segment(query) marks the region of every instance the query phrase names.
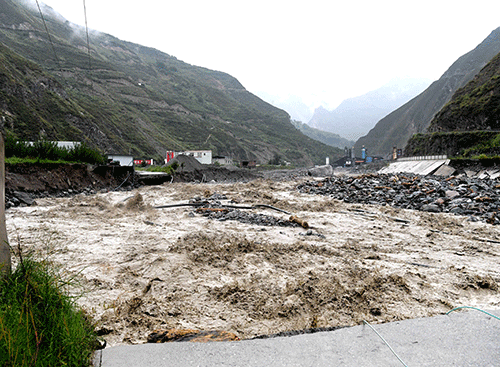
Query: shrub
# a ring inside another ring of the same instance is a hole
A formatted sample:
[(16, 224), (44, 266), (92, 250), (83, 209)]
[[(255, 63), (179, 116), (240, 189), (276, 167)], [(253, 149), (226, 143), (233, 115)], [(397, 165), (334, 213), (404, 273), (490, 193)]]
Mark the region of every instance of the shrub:
[(32, 143), (15, 140), (12, 136), (7, 136), (5, 142), (5, 154), (6, 158), (16, 157), (17, 158), (24, 158), (42, 160), (77, 162), (95, 164), (101, 164), (105, 162), (105, 158), (98, 150), (91, 148), (85, 143), (76, 144), (73, 148), (58, 147), (56, 142), (42, 140)]

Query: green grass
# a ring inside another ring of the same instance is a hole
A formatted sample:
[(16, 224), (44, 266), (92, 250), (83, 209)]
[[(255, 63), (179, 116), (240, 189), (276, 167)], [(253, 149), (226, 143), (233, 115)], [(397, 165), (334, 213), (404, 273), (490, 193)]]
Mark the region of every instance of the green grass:
[(10, 157), (12, 158), (7, 158), (5, 159), (5, 163), (10, 164), (20, 164), (25, 163), (36, 164), (40, 163), (55, 164), (67, 164), (80, 163), (78, 162), (73, 161), (53, 160), (46, 159), (30, 158), (24, 158)]
[(173, 175), (175, 172), (178, 166), (178, 164), (174, 163), (174, 164), (167, 166), (151, 166), (145, 169), (145, 171), (154, 172), (162, 172)]
[(11, 274), (0, 280), (0, 366), (8, 367), (21, 366), (91, 366), (92, 355), (97, 341), (92, 324), (86, 314), (75, 305), (75, 299), (66, 292), (68, 284), (60, 277), (58, 273), (45, 262), (38, 262), (29, 258), (22, 260)]

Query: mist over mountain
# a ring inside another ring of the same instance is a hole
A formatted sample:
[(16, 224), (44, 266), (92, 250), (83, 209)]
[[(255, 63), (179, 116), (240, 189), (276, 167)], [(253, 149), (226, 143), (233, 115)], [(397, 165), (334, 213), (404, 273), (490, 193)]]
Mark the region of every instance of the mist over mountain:
[(256, 93), (259, 97), (271, 104), (275, 106), (284, 110), (290, 114), (292, 120), (299, 121), (305, 123), (310, 120), (313, 114), (313, 107), (304, 102), (302, 98), (298, 96), (294, 95), (288, 95), (284, 97), (282, 96), (274, 95), (267, 92), (261, 91)]
[(379, 121), (369, 133), (358, 140), (355, 145), (356, 152), (360, 150), (363, 145), (367, 147), (372, 154), (386, 156), (390, 154), (393, 147), (403, 148), (413, 134), (425, 132), (434, 116), (451, 98), (458, 89), (464, 86), (496, 55), (500, 52), (500, 28), (497, 28), (475, 48), (462, 56), (453, 63), (440, 79), (434, 82), (423, 92)]
[(335, 157), (341, 154), (340, 150), (323, 144), (304, 135), (291, 124), (288, 113), (264, 101), (246, 90), (237, 79), (226, 73), (191, 65), (163, 52), (119, 39), (97, 31), (90, 31), (90, 42), (87, 44), (85, 28), (70, 23), (50, 8), (42, 5), (45, 25), (37, 9), (25, 6), (21, 0), (0, 0), (0, 55), (3, 67), (0, 71), (0, 121), (4, 122), (6, 132), (21, 140), (30, 140), (42, 137), (52, 140), (69, 140), (84, 141), (109, 153), (130, 153), (138, 157), (164, 157), (166, 150), (212, 149), (214, 155), (225, 155), (237, 160), (255, 160), (263, 164), (277, 156), (298, 165), (322, 164), (326, 156)]
[(317, 129), (334, 133), (351, 140), (356, 140), (367, 133), (379, 120), (417, 95), (430, 85), (431, 80), (420, 78), (395, 78), (383, 86), (358, 97), (350, 98), (342, 102), (336, 109), (329, 111), (322, 107), (317, 107), (308, 125)]
[(353, 141), (343, 138), (337, 134), (332, 133), (316, 129), (306, 124), (295, 120), (291, 120), (292, 124), (300, 131), (305, 135), (311, 138), (331, 146), (336, 147), (343, 149), (346, 147), (352, 147), (356, 141)]

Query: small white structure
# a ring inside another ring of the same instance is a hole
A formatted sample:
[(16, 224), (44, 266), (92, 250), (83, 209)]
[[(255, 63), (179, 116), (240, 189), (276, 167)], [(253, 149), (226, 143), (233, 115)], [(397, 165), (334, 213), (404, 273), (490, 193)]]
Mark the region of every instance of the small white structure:
[(108, 157), (108, 161), (111, 160), (112, 162), (117, 161), (120, 163), (120, 166), (134, 166), (134, 161), (133, 156), (123, 155), (117, 155), (111, 154), (106, 157)]
[[(73, 149), (78, 146), (81, 145), (81, 142), (65, 141), (50, 141), (50, 143), (56, 143), (57, 147), (61, 148), (65, 148), (69, 150)], [(32, 146), (36, 143), (31, 141), (26, 143), (29, 145)]]
[(212, 163), (217, 163), (224, 166), (231, 165), (233, 164), (233, 160), (229, 157), (223, 156), (216, 156), (212, 157)]
[(57, 141), (57, 146), (60, 148), (73, 149), (78, 146), (81, 145), (81, 142), (63, 141)]

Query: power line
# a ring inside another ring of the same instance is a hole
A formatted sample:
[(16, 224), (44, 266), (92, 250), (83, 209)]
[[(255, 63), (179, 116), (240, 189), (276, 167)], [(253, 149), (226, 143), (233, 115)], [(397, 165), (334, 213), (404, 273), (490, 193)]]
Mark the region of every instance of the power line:
[(85, 0), (83, 0), (84, 13), (85, 19), (86, 35), (88, 54), (89, 66), (89, 70), (91, 70), (92, 69), (91, 64), (91, 55), (89, 37), (89, 33), (88, 29), (87, 18), (86, 5)]
[(56, 51), (49, 32), (48, 28), (41, 10), (38, 0), (36, 0), (37, 6), (43, 23), (50, 43), (57, 63), (62, 75), (62, 69), (61, 64), (58, 57), (57, 56)]

